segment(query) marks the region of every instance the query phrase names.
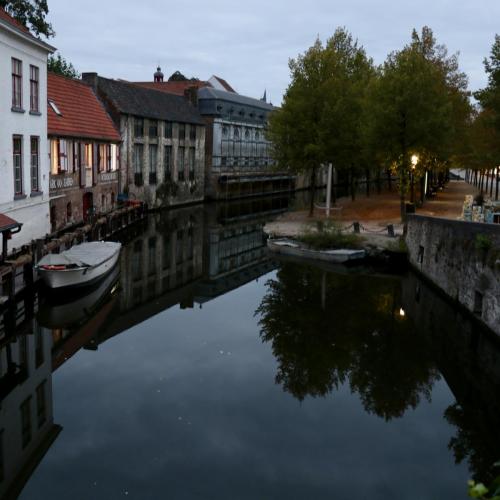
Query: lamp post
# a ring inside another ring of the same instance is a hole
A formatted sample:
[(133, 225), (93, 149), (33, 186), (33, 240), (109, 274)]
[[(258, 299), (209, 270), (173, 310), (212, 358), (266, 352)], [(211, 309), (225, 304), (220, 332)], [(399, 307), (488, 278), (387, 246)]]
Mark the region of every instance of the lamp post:
[(411, 188), (411, 203), (415, 203), (414, 188), (414, 173), (417, 163), (418, 165), (419, 158), (418, 156), (414, 154), (411, 158), (411, 163), (412, 165), (410, 174)]

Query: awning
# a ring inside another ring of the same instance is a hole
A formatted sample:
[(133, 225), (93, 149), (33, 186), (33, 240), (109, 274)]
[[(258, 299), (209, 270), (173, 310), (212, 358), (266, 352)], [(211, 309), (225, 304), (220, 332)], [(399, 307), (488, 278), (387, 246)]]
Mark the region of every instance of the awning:
[(11, 230), (21, 228), (22, 224), (7, 216), (3, 214), (0, 214), (0, 232), (8, 231)]

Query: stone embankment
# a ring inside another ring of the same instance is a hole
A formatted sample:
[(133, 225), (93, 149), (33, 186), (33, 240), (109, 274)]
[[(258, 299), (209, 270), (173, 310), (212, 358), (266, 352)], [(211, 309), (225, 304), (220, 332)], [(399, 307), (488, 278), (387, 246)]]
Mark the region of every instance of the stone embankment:
[(475, 315), (496, 333), (500, 333), (500, 225), (476, 223), (413, 215), (408, 217), (408, 229), (406, 239), (410, 264), (447, 295)]

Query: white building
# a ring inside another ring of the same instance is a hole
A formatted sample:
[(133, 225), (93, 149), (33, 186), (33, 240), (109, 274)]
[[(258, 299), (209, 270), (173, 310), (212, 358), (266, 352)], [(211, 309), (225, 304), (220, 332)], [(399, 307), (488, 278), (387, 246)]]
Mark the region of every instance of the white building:
[(8, 244), (9, 251), (28, 243), (33, 239), (42, 237), (50, 232), (49, 207), (49, 168), (47, 144), (47, 58), (55, 49), (46, 43), (34, 37), (29, 31), (0, 8), (0, 213), (22, 224), (22, 231), (13, 235)]

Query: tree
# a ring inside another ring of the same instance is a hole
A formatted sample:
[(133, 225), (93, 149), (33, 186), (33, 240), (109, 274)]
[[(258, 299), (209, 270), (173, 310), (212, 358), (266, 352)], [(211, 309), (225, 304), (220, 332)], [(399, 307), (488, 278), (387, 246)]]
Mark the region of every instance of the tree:
[(35, 36), (39, 37), (43, 35), (48, 38), (54, 37), (55, 33), (50, 23), (46, 21), (46, 17), (49, 11), (47, 0), (0, 0), (0, 6), (22, 24), (31, 30)]
[(273, 155), (278, 168), (310, 175), (312, 191), (310, 213), (312, 215), (314, 204), (314, 190), (316, 174), (321, 164), (332, 162), (338, 167), (347, 167), (352, 170), (362, 156), (364, 149), (361, 143), (363, 136), (361, 131), (363, 100), (365, 89), (370, 78), (374, 73), (372, 63), (365, 52), (345, 29), (339, 27), (324, 47), (319, 38), (305, 53), (290, 61), (291, 82), (285, 94), (282, 107), (271, 115), (268, 130), (268, 137), (273, 145)]
[(48, 62), (48, 70), (54, 73), (70, 78), (78, 78), (81, 76), (71, 63), (65, 60), (60, 54), (49, 55)]
[(370, 103), (372, 141), (394, 166), (399, 177), (401, 216), (405, 221), (405, 200), (409, 185), (412, 155), (425, 152), (428, 156), (444, 161), (450, 159), (458, 125), (464, 113), (462, 107), (467, 100), (464, 94), (462, 74), (458, 70), (455, 59), (448, 58), (444, 47), (436, 46), (430, 29), (424, 28), (421, 39), (414, 30), (412, 42), (401, 50), (391, 53), (379, 71), (379, 76), (372, 85)]

